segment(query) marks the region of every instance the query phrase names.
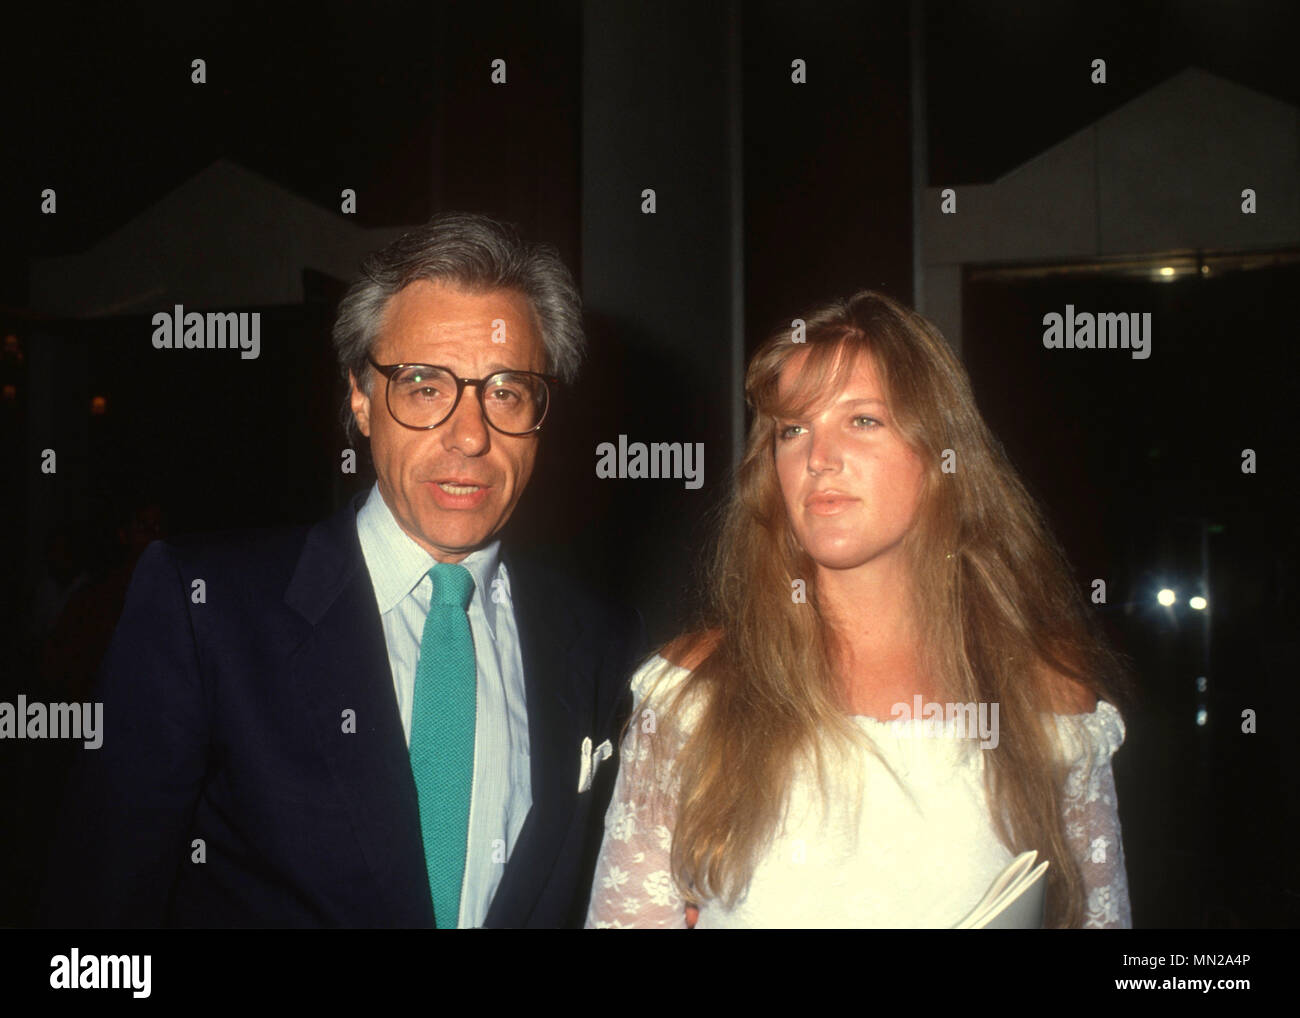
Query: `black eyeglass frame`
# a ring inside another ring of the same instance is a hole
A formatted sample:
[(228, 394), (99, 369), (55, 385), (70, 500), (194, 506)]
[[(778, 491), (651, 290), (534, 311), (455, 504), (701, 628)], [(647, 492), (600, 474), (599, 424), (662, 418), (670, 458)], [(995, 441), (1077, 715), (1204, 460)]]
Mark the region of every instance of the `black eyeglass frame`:
[[(431, 430), (441, 426), (455, 414), (467, 385), (475, 385), (483, 420), (496, 431), (510, 437), (520, 437), (537, 432), (544, 422), (549, 411), (551, 400), (551, 388), (562, 381), (556, 376), (522, 370), (506, 369), (481, 379), (464, 378), (456, 375), (452, 369), (445, 366), (418, 362), (381, 365), (368, 355), (366, 359), (385, 379), (385, 403), (390, 415), (400, 425), (411, 430)], [(402, 421), (391, 408), (391, 380), (399, 370), (413, 367), (432, 368), (445, 372), (456, 382), (457, 392), (451, 408), (445, 417), (434, 425), (414, 426)], [(540, 419), (532, 428), (522, 432), (508, 432), (496, 425), (487, 413), (484, 397), (486, 383), (500, 374), (525, 375), (540, 379), (543, 384), (546, 400)]]

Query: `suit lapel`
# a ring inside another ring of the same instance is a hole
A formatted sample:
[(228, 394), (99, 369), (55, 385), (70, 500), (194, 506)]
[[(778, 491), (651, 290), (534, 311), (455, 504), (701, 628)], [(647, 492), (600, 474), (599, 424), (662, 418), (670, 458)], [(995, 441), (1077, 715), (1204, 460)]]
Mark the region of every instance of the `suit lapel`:
[[(291, 658), (292, 677), (308, 710), (313, 735), (334, 783), (352, 815), (357, 841), (387, 901), (377, 912), (399, 926), (432, 926), (434, 920), (419, 826), (417, 797), (396, 700), (379, 610), (356, 532), (356, 514), (366, 496), (361, 492), (333, 516), (310, 531), (285, 601), (304, 617), (313, 629)], [(355, 733), (344, 731), (344, 711), (354, 711)]]
[(502, 557), (510, 577), (511, 601), (519, 636), (528, 716), (532, 805), (485, 920), (485, 926), (524, 926), (543, 889), (568, 832), (577, 797), (578, 759), (582, 737), (581, 712), (575, 708), (570, 655), (579, 630), (577, 618), (537, 571), (503, 547)]
[[(285, 599), (313, 628), (290, 660), (291, 675), (307, 708), (313, 735), (335, 785), (351, 813), (356, 839), (376, 879), (386, 906), (378, 911), (391, 925), (434, 926), (419, 823), (418, 800), (397, 705), (378, 606), (356, 532), (356, 514), (366, 497), (364, 491), (310, 531)], [(577, 616), (540, 573), (503, 548), (520, 646), (528, 716), (532, 805), (485, 919), (485, 926), (523, 926), (536, 906), (568, 833), (577, 800), (578, 756), (584, 731), (583, 714), (574, 702), (572, 654), (581, 629)], [(344, 710), (355, 711), (355, 734), (343, 732)]]

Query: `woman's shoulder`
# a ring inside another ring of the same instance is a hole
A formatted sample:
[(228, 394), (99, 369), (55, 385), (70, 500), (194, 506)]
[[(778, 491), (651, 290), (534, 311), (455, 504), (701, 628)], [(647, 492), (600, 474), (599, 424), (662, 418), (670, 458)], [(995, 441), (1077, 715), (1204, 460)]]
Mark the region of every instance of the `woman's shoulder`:
[(1096, 694), (1082, 683), (1076, 680), (1058, 673), (1052, 673), (1047, 680), (1049, 698), (1053, 713), (1060, 715), (1084, 715), (1092, 713), (1096, 708), (1098, 701)]
[(1121, 715), (1115, 706), (1103, 699), (1084, 683), (1054, 670), (1049, 670), (1045, 678), (1051, 712), (1061, 758), (1072, 764), (1105, 762), (1124, 742), (1125, 728)]
[(1061, 759), (1074, 766), (1083, 765), (1096, 766), (1107, 762), (1125, 741), (1126, 727), (1118, 709), (1106, 700), (1095, 698), (1091, 711), (1059, 712), (1052, 715)]
[(671, 641), (644, 661), (633, 676), (631, 682), (632, 692), (638, 704), (652, 701), (667, 707), (670, 697), (684, 686), (694, 670), (710, 655), (720, 641), (720, 630), (682, 635)]
[(684, 634), (669, 642), (659, 651), (659, 655), (665, 660), (676, 667), (692, 672), (713, 653), (721, 642), (722, 634), (721, 629), (710, 629)]

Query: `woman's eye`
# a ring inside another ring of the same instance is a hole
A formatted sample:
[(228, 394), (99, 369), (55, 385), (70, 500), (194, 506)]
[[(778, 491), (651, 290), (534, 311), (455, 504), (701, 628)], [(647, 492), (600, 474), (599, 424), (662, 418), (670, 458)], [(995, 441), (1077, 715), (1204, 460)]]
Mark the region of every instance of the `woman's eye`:
[(778, 438), (784, 441), (795, 437), (795, 432), (803, 429), (798, 425), (785, 425), (778, 428)]
[[(864, 428), (869, 429), (876, 427), (881, 426), (881, 422), (877, 419), (873, 417), (865, 415), (859, 415), (854, 417), (854, 423)], [(861, 424), (858, 422), (866, 422)]]

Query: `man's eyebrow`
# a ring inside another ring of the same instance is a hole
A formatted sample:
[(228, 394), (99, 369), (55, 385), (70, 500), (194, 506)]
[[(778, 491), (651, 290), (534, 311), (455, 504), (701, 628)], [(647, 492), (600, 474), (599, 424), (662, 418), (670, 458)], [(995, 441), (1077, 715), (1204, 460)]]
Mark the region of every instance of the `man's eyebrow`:
[[(527, 371), (531, 369), (514, 367), (498, 362), (494, 362), (486, 367), (484, 378), (503, 372), (516, 372)], [(452, 370), (454, 374), (460, 374), (449, 365), (440, 364), (430, 361), (398, 361), (397, 363), (402, 363), (435, 367), (442, 367)]]

